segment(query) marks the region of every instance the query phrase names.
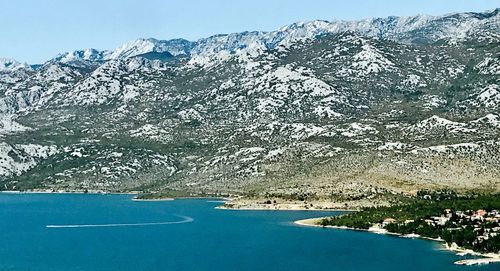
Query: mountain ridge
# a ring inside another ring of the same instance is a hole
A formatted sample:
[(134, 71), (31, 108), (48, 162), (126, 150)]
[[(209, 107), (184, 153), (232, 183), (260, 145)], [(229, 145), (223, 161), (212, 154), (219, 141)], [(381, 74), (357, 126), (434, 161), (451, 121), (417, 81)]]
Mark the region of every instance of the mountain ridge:
[[(358, 20), (319, 20), (295, 22), (273, 31), (248, 31), (225, 34), (219, 34), (193, 41), (180, 38), (165, 40), (161, 40), (154, 38), (142, 38), (126, 42), (114, 50), (100, 50), (92, 48), (63, 53), (48, 61), (69, 61), (68, 57), (73, 58), (85, 52), (91, 51), (95, 54), (102, 55), (94, 61), (106, 61), (111, 59), (126, 58), (146, 53), (153, 52), (161, 53), (168, 50), (173, 56), (182, 55), (190, 56), (192, 52), (201, 55), (211, 53), (217, 53), (219, 49), (232, 51), (238, 49), (238, 45), (227, 45), (221, 49), (214, 48), (208, 44), (214, 43), (219, 39), (235, 37), (248, 37), (256, 39), (268, 48), (274, 48), (277, 39), (281, 42), (288, 40), (292, 43), (295, 39), (306, 38), (312, 38), (317, 35), (350, 31), (366, 36), (393, 39), (399, 41), (404, 38), (394, 36), (394, 34), (415, 31), (418, 27), (441, 20), (447, 20), (467, 16), (480, 20), (485, 20), (500, 16), (500, 7), (482, 12), (449, 13), (441, 16), (420, 14), (413, 16), (391, 16), (380, 18), (370, 18)], [(442, 38), (450, 37), (445, 35), (444, 37), (434, 37), (432, 41)], [(314, 34), (308, 33), (296, 34), (302, 31), (316, 33)], [(77, 60), (90, 60), (84, 56)], [(385, 25), (394, 28), (384, 30)], [(409, 26), (403, 24), (412, 22)], [(370, 25), (363, 29), (363, 25)], [(247, 46), (250, 44), (242, 44), (241, 46)], [(295, 35), (299, 37), (289, 37)], [(405, 41), (410, 43), (415, 41)], [(278, 37), (282, 35), (286, 37)]]
[(322, 22), (299, 24), (273, 32), (245, 32), (202, 39), (196, 46), (182, 39), (168, 44), (151, 38), (129, 43), (113, 53), (94, 50), (83, 50), (61, 55), (36, 69), (19, 69), (0, 72), (0, 185), (3, 190), (45, 189), (159, 192), (175, 190), (199, 193), (277, 196), (288, 198), (325, 198), (342, 201), (382, 197), (424, 189), (443, 189), (493, 191), (500, 189), (500, 144), (498, 140), (500, 112), (500, 20), (496, 11), (484, 14), (482, 22), (473, 15), (458, 15), (439, 17), (409, 31), (392, 31), (394, 26), (423, 23), (406, 19), (384, 19), (393, 26), (379, 30), (392, 38), (380, 38), (373, 29), (381, 26), (379, 21), (359, 32)]

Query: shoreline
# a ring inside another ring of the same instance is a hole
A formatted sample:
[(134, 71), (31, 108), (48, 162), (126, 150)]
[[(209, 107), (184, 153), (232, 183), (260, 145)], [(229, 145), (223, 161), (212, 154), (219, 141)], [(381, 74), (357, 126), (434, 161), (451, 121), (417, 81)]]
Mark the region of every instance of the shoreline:
[(166, 198), (150, 199), (143, 199), (135, 197), (131, 199), (132, 201), (145, 202), (151, 202), (168, 201), (172, 201), (176, 199), (174, 198)]
[(79, 194), (100, 195), (136, 195), (139, 193), (137, 192), (109, 192), (98, 190), (81, 191), (77, 190), (72, 191), (70, 190), (60, 190), (56, 191), (48, 190), (29, 190), (25, 191), (7, 190), (3, 190), (5, 191), (0, 191), (0, 194)]
[(324, 199), (300, 201), (301, 200), (287, 200), (279, 198), (256, 198), (234, 197), (226, 198), (225, 204), (217, 207), (218, 209), (233, 210), (248, 210), (271, 211), (279, 210), (288, 211), (347, 211), (351, 212), (358, 211), (364, 207), (370, 207), (378, 204), (370, 204), (366, 202), (355, 201), (347, 202), (336, 202)]
[(293, 223), (297, 225), (309, 227), (316, 227), (328, 229), (336, 229), (357, 231), (373, 233), (400, 237), (403, 238), (415, 238), (433, 241), (443, 243), (445, 244), (442, 247), (446, 250), (451, 251), (455, 253), (460, 256), (470, 255), (482, 258), (470, 259), (465, 259), (453, 262), (454, 264), (461, 265), (475, 265), (495, 263), (500, 263), (500, 254), (492, 253), (481, 253), (473, 251), (469, 249), (462, 248), (457, 246), (449, 245), (443, 240), (439, 238), (433, 238), (417, 235), (419, 234), (409, 234), (407, 235), (389, 232), (387, 230), (378, 228), (360, 229), (352, 228), (345, 226), (330, 226), (332, 225), (323, 226), (318, 224), (321, 220), (328, 217), (320, 217), (316, 218), (312, 218), (294, 221)]
[(324, 208), (306, 208), (287, 206), (281, 206), (272, 208), (260, 207), (234, 207), (221, 205), (216, 207), (215, 208), (215, 209), (224, 210), (228, 210), (249, 211), (302, 211), (333, 212), (337, 211), (348, 212), (353, 212), (358, 210), (350, 209), (346, 209), (334, 208), (330, 209)]
[(215, 209), (224, 210), (258, 211), (316, 211), (333, 212), (337, 211), (348, 212), (353, 212), (358, 210), (356, 209), (341, 208), (313, 207), (307, 206), (302, 203), (291, 202), (276, 204), (262, 204), (257, 201), (252, 200), (247, 203), (231, 206), (231, 204), (227, 205), (226, 203), (240, 199), (238, 198), (229, 198), (212, 196), (198, 196), (188, 197), (190, 196), (172, 197), (156, 198), (148, 199), (136, 198), (142, 193), (138, 191), (134, 192), (109, 192), (97, 190), (89, 191), (77, 191), (79, 190), (71, 191), (61, 190), (57, 191), (49, 190), (35, 190), (21, 191), (7, 190), (5, 191), (0, 191), (0, 194), (75, 194), (82, 195), (86, 194), (91, 195), (128, 195), (135, 196), (130, 200), (141, 202), (148, 202), (171, 201), (181, 199), (202, 199), (213, 200), (214, 202), (221, 203), (221, 205), (215, 207)]
[(250, 199), (242, 197), (227, 197), (214, 195), (194, 196), (165, 197), (153, 198), (137, 198), (145, 192), (138, 191), (120, 192), (113, 192), (101, 190), (90, 190), (86, 191), (78, 190), (59, 190), (41, 189), (39, 190), (28, 190), (24, 191), (12, 190), (8, 190), (0, 191), (0, 194), (78, 194), (101, 195), (130, 195), (135, 196), (130, 200), (137, 201), (169, 201), (179, 199), (215, 199), (222, 204), (214, 208), (222, 210), (275, 211), (316, 211), (333, 212), (337, 211), (346, 212), (355, 212), (368, 205), (358, 202), (333, 202), (324, 200), (312, 201), (291, 201), (278, 199), (279, 202), (267, 203), (262, 199)]
[(137, 191), (135, 192), (118, 192), (94, 191), (90, 191), (86, 192), (84, 191), (63, 191), (65, 190), (55, 191), (41, 190), (21, 191), (7, 190), (5, 191), (0, 191), (0, 194), (11, 194), (15, 195), (24, 194), (64, 194), (87, 195), (126, 195), (135, 196), (130, 200), (135, 201), (170, 201), (180, 199), (220, 199), (216, 197), (201, 197), (197, 196), (189, 197), (184, 196), (182, 197), (171, 197), (147, 199), (136, 198), (142, 193)]
[(135, 196), (130, 200), (137, 201), (168, 201), (180, 199), (198, 199), (217, 200), (217, 202), (224, 203), (232, 199), (222, 197), (212, 196), (195, 196), (165, 197), (146, 199), (136, 198), (143, 193), (139, 191), (123, 192), (112, 192), (97, 190), (82, 191), (76, 190), (60, 190), (56, 191), (50, 190), (29, 190), (25, 191), (11, 190), (4, 190), (0, 192), (0, 194), (11, 194), (15, 195), (24, 194), (65, 194), (86, 195), (84, 194), (93, 195), (126, 195)]

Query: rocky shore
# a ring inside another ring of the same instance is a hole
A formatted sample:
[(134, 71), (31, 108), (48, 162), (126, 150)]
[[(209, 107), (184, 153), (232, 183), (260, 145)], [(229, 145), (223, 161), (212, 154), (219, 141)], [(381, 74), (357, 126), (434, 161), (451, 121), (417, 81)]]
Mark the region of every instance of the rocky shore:
[(319, 211), (323, 210), (328, 211), (340, 210), (345, 211), (355, 211), (365, 207), (384, 206), (389, 204), (389, 202), (381, 200), (377, 201), (373, 201), (365, 199), (354, 201), (345, 201), (337, 202), (329, 200), (287, 200), (279, 198), (265, 199), (267, 198), (245, 198), (242, 197), (238, 198), (230, 198), (225, 201), (224, 205), (217, 207), (223, 209), (252, 210), (310, 210)]

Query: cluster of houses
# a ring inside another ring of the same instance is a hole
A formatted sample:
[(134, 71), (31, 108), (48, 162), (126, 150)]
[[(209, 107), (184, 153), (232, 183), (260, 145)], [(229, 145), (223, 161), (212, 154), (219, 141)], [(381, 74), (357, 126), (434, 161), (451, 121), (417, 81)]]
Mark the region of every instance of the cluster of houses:
[[(473, 227), (475, 232), (477, 233), (477, 241), (481, 242), (495, 236), (500, 235), (500, 212), (497, 210), (487, 211), (482, 209), (475, 211), (470, 210), (466, 211), (453, 211), (450, 209), (445, 209), (441, 216), (433, 216), (423, 220), (427, 224), (432, 226), (441, 227), (448, 226), (447, 230), (451, 231), (456, 230), (460, 230), (469, 226)], [(392, 218), (385, 218), (380, 226), (384, 228), (389, 224), (398, 222)], [(408, 224), (414, 222), (414, 220), (407, 220), (403, 223)]]
[(461, 225), (462, 227), (466, 227), (463, 225), (470, 225), (474, 228), (474, 232), (478, 233), (476, 241), (481, 242), (495, 236), (500, 235), (500, 212), (497, 210), (493, 210), (489, 212), (481, 209), (474, 212), (470, 211), (464, 212), (457, 211), (455, 213), (459, 219), (456, 225)]

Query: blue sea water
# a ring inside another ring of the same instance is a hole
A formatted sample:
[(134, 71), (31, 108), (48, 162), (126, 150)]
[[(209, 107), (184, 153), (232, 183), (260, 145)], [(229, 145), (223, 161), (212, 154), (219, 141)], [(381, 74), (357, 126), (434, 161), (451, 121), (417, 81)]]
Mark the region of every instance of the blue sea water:
[[(294, 220), (327, 215), (332, 213), (308, 211), (236, 211), (214, 209), (219, 203), (204, 199), (191, 199), (170, 201), (148, 202), (131, 201), (131, 195), (22, 194), (0, 194), (0, 270), (91, 270), (221, 270), (287, 270), (337, 270), (341, 271), (358, 270), (403, 270), (408, 271), (441, 270), (500, 270), (500, 265), (495, 264), (471, 267), (457, 266), (452, 263), (462, 258), (450, 252), (441, 250), (439, 243), (423, 240), (416, 240), (345, 230), (335, 230), (293, 225)], [(48, 229), (47, 225), (59, 226)], [(75, 227), (75, 225), (88, 225), (85, 227)]]

